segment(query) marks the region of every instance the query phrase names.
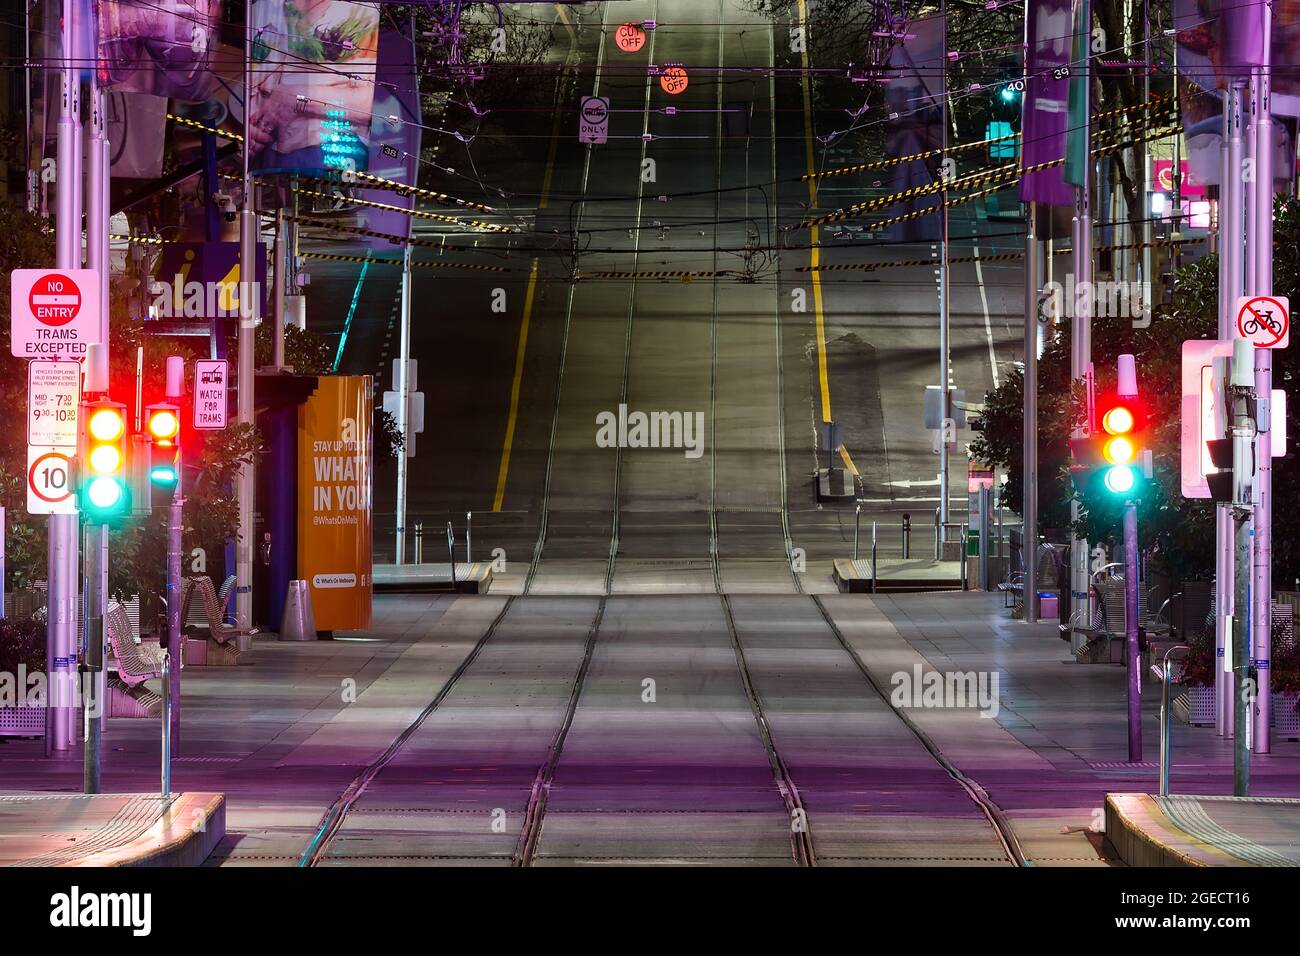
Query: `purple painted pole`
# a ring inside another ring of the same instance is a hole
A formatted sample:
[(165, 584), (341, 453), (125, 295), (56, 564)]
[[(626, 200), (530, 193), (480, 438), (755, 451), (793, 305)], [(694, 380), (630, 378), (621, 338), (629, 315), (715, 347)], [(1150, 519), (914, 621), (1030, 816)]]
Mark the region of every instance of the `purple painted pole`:
[(1126, 652), (1128, 675), (1128, 760), (1135, 763), (1142, 761), (1140, 669), (1138, 642), (1138, 595), (1137, 526), (1136, 502), (1128, 502), (1124, 514)]

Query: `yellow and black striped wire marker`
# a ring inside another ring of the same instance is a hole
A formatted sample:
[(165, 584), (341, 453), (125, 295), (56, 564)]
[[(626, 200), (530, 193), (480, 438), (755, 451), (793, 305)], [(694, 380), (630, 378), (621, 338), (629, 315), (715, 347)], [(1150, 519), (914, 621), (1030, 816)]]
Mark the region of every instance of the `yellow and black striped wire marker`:
[[(817, 267), (805, 266), (795, 267), (795, 272), (872, 271), (888, 268), (925, 266), (935, 266), (940, 260), (931, 258), (869, 263), (842, 263), (822, 265)], [(1093, 248), (1093, 252), (1111, 251), (1167, 245), (1205, 242), (1204, 237), (1174, 239), (1156, 239), (1149, 243), (1130, 243), (1099, 246)], [(1023, 251), (988, 255), (948, 257), (947, 264), (976, 263), (1023, 260)], [(1053, 250), (1053, 255), (1071, 255), (1073, 250), (1066, 248)], [(1106, 224), (1098, 224), (1098, 228)]]
[(708, 279), (741, 276), (745, 274), (732, 270), (700, 271), (670, 270), (657, 270), (629, 271), (611, 270), (580, 273), (577, 277), (579, 281), (595, 279), (678, 279), (686, 285), (697, 279)]
[(327, 193), (309, 189), (300, 188), (295, 191), (305, 195), (334, 200), (341, 200), (350, 204), (396, 212), (433, 221), (498, 233), (511, 233), (516, 231), (507, 226), (475, 220), (444, 215), (423, 210), (406, 208), (359, 198), (354, 196), (342, 196), (332, 193)]
[[(312, 252), (301, 252), (300, 257), (305, 258), (342, 262), (403, 266), (402, 258), (386, 257), (370, 257)], [(498, 273), (505, 273), (513, 271), (506, 267), (469, 263), (440, 262), (425, 260), (412, 260), (410, 264), (413, 268), (462, 269)]]

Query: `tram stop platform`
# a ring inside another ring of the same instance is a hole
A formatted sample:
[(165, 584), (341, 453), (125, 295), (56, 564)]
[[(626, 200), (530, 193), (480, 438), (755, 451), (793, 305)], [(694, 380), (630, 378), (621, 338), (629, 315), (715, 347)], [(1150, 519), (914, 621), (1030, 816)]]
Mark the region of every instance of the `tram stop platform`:
[(1142, 793), (1111, 793), (1106, 796), (1105, 815), (1106, 836), (1122, 860), (1130, 866), (1182, 866), (1205, 867), (1228, 866), (1300, 866), (1300, 798), (1171, 795), (1163, 797)]
[(487, 562), (456, 562), (454, 579), (448, 562), (397, 565), (391, 564), (374, 564), (372, 578), (375, 591), (445, 591), (466, 594), (486, 594), (490, 589), (493, 575), (491, 564)]
[(91, 795), (64, 793), (13, 793), (0, 795), (0, 866), (81, 867), (147, 866), (199, 866), (225, 837), (225, 795), (212, 792), (176, 793), (164, 808), (159, 794), (120, 793)]

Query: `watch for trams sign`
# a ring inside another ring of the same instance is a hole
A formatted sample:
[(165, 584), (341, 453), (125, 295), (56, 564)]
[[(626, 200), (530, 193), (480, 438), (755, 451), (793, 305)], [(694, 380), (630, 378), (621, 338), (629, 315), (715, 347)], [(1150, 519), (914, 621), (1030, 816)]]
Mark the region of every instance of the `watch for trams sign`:
[(11, 273), (11, 299), (12, 319), (11, 350), (13, 355), (23, 358), (84, 358), (89, 343), (98, 341), (100, 321), (99, 281), (97, 271), (87, 269), (19, 269)]

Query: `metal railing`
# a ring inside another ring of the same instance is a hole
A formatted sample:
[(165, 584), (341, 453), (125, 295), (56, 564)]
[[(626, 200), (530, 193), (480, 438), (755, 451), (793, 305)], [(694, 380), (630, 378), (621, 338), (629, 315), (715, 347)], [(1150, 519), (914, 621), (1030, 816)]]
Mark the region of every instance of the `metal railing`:
[(1157, 674), (1162, 683), (1160, 714), (1159, 778), (1158, 791), (1160, 796), (1169, 796), (1171, 753), (1171, 731), (1172, 727), (1170, 697), (1170, 687), (1172, 683), (1172, 674), (1173, 654), (1180, 652), (1179, 659), (1185, 659), (1189, 651), (1188, 645), (1176, 645), (1167, 650), (1162, 660)]

